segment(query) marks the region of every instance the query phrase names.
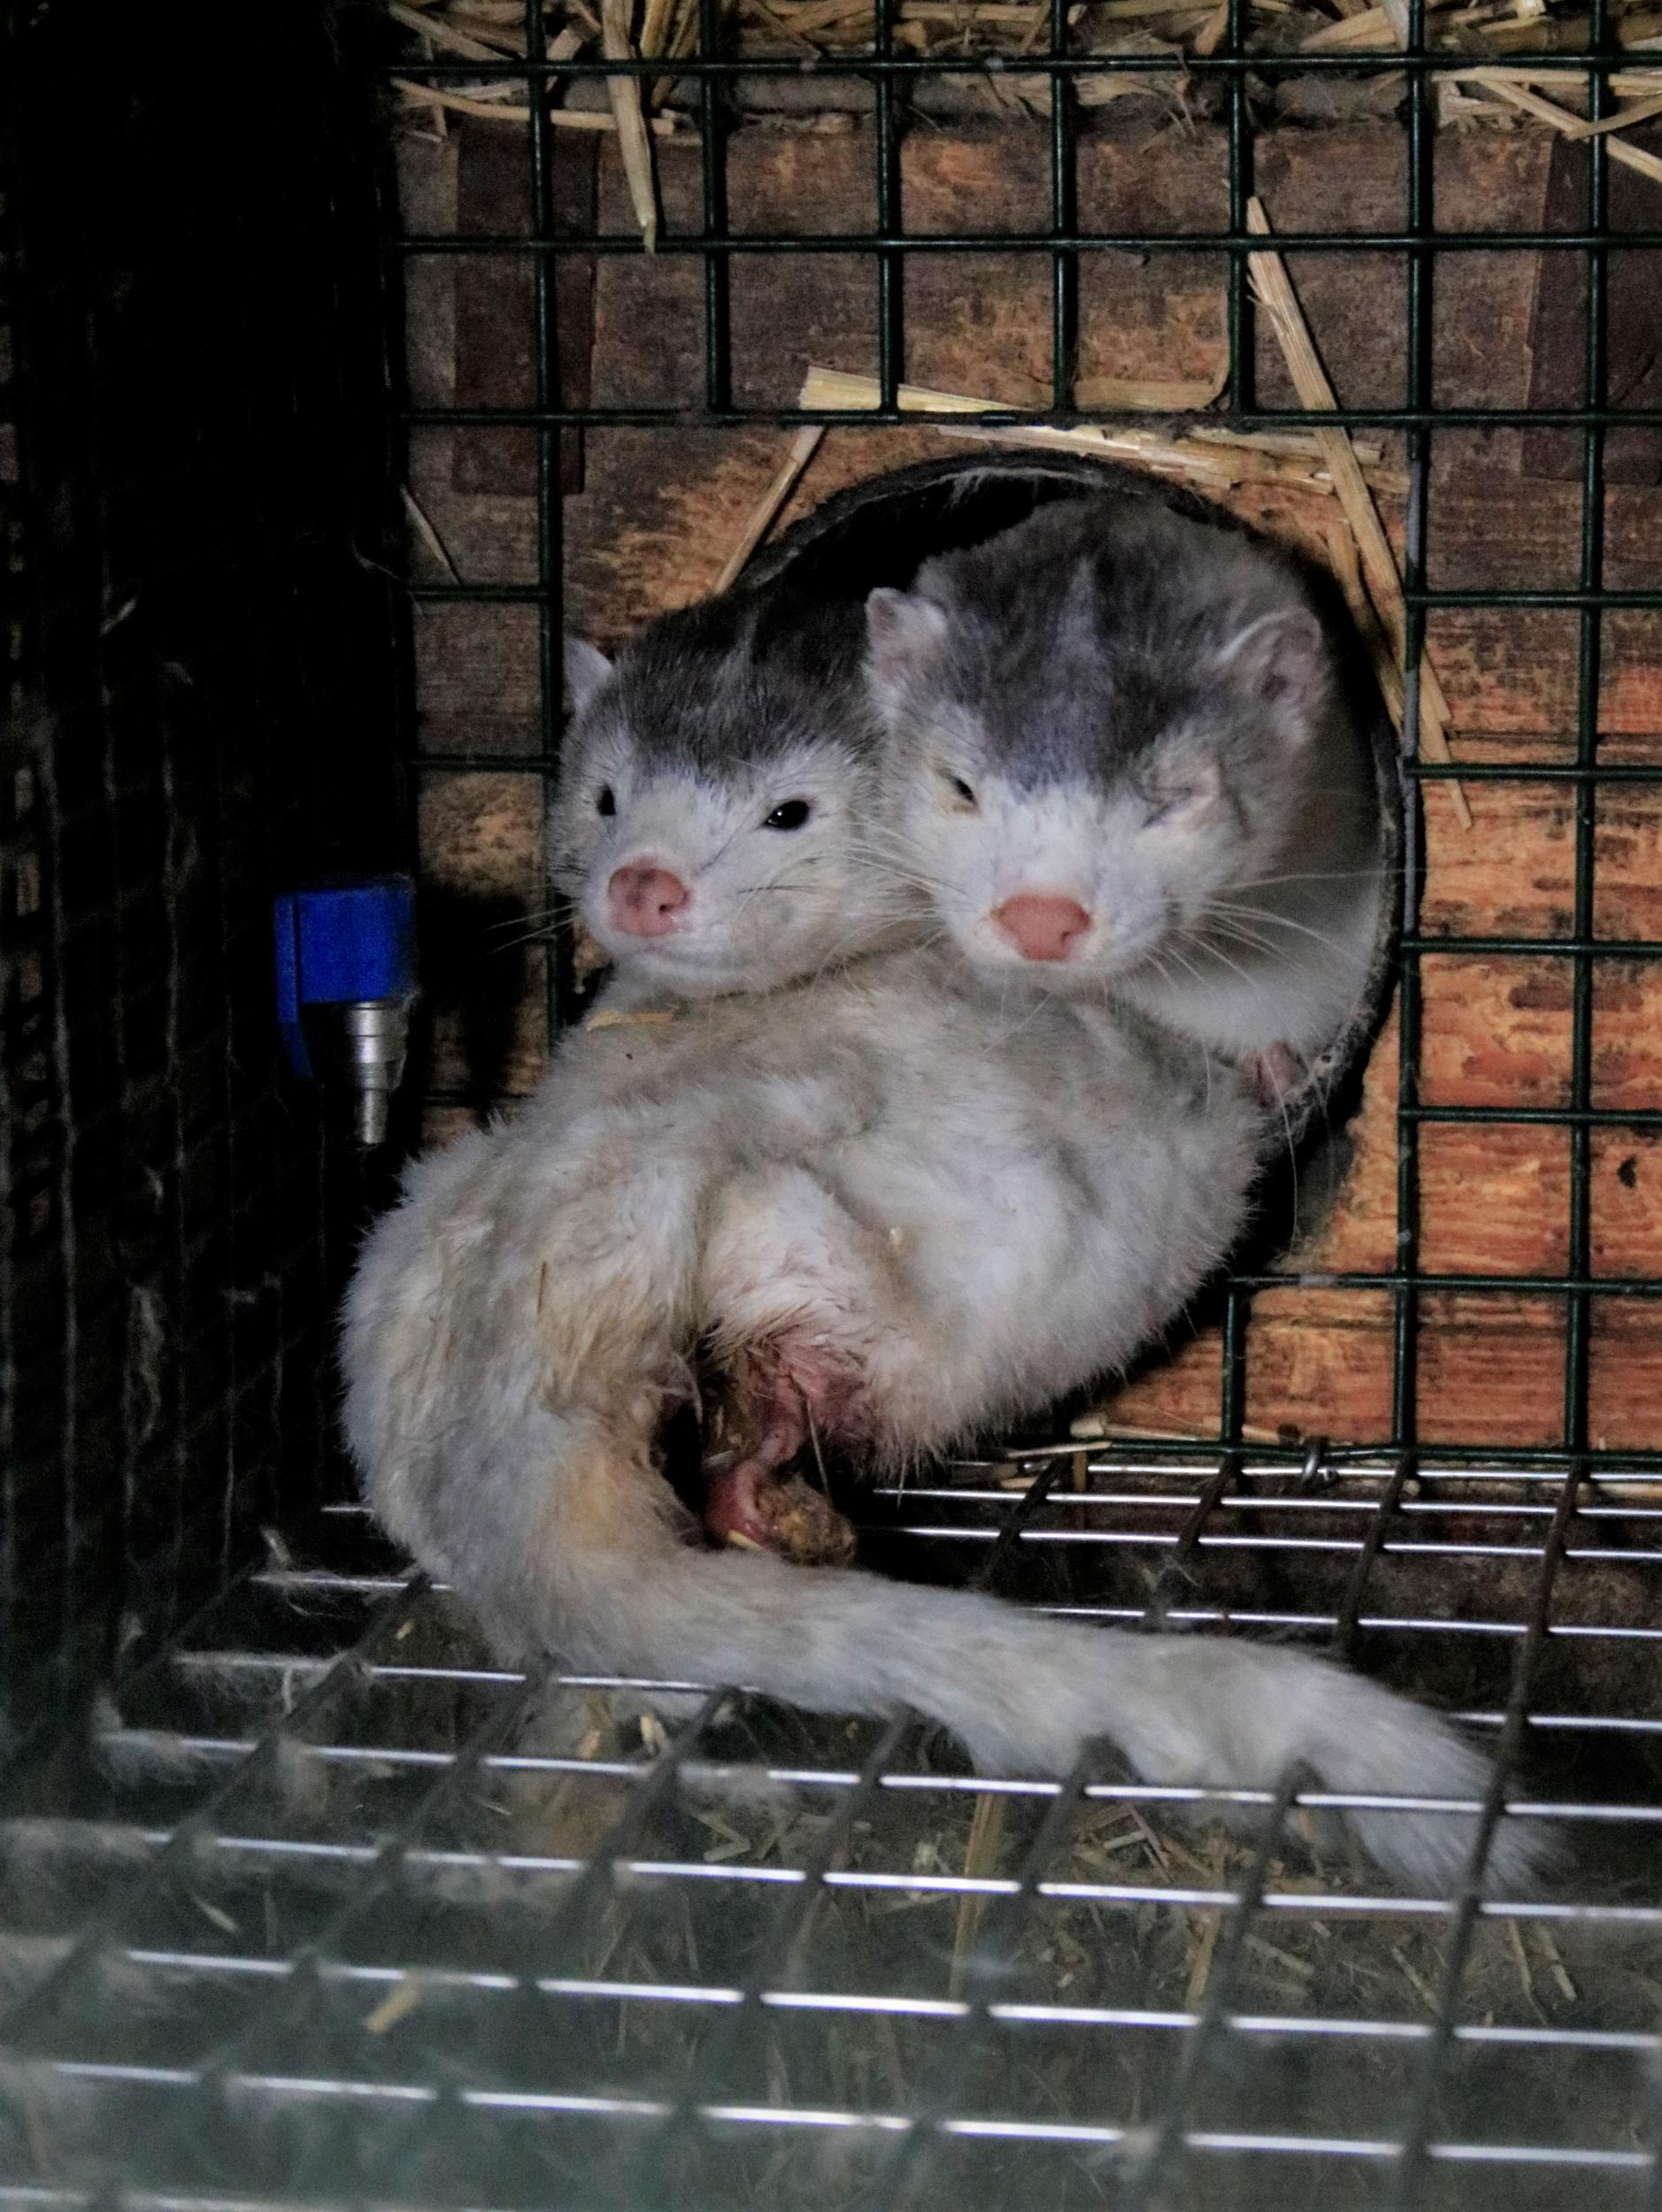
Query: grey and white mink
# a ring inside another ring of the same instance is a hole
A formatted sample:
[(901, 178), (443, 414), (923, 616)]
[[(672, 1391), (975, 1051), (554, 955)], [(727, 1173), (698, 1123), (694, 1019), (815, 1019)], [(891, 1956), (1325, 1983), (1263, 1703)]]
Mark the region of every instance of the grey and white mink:
[(1209, 1048), (1250, 1059), (1307, 1060), (1332, 1043), (1365, 993), (1383, 898), (1373, 757), (1348, 708), (1334, 649), (1306, 585), (1291, 562), (1233, 527), (1192, 520), (1149, 498), (1107, 495), (1057, 502), (982, 545), (926, 563), (910, 591), (876, 590), (867, 603), (869, 682), (886, 730), (885, 849), (928, 900), (965, 956), (983, 973), (1066, 993), (1109, 992)]
[(741, 588), (658, 618), (623, 645), (613, 663), (584, 641), (567, 640), (565, 669), (574, 714), (565, 737), (550, 834), (550, 875), (613, 965), (604, 1000), (610, 1005), (770, 988), (873, 947), (904, 928), (906, 899), (868, 853), (865, 826), (876, 802), (877, 729), (863, 683), (864, 619), (858, 601), (812, 601), (783, 587)]
[[(926, 910), (871, 857), (867, 833), (876, 793), (878, 731), (864, 683), (865, 617), (858, 599), (817, 601), (781, 585), (740, 588), (662, 617), (629, 640), (612, 662), (582, 641), (566, 641), (566, 681), (574, 712), (565, 736), (550, 835), (550, 873), (611, 963), (596, 1011), (604, 1018), (736, 993), (768, 991), (890, 941), (922, 933)], [(727, 1444), (731, 1393), (706, 1376), (701, 1509), (705, 1527), (719, 1540), (823, 1561), (852, 1555), (853, 1531), (815, 1486), (784, 1465), (765, 1484)]]
[[(765, 996), (715, 999), (674, 1020), (568, 1033), (543, 1086), (513, 1120), (422, 1160), (365, 1248), (345, 1310), (346, 1426), (371, 1503), (389, 1530), (473, 1607), (504, 1654), (551, 1650), (575, 1664), (648, 1679), (742, 1684), (815, 1710), (888, 1715), (912, 1708), (953, 1731), (981, 1770), (1062, 1776), (1101, 1737), (1150, 1780), (1257, 1788), (1298, 1766), (1332, 1792), (1412, 1796), (1417, 1807), (1354, 1809), (1350, 1824), (1388, 1870), (1442, 1893), (1465, 1866), (1474, 1819), (1422, 1801), (1480, 1797), (1487, 1764), (1447, 1724), (1366, 1679), (1297, 1651), (1227, 1640), (1104, 1632), (978, 1596), (699, 1545), (656, 1463), (656, 1440), (701, 1351), (729, 1377), (742, 1467), (762, 1477), (801, 1447), (811, 1416), (827, 1443), (892, 1470), (1029, 1411), (1127, 1358), (1172, 1317), (1236, 1237), (1248, 1208), (1260, 1110), (1244, 1078), (1144, 1023), (1088, 1001), (1044, 995), (1012, 1021), (1004, 1000), (942, 947), (886, 954)], [(1503, 1823), (1489, 1863), (1501, 1882), (1527, 1871), (1531, 1843)]]

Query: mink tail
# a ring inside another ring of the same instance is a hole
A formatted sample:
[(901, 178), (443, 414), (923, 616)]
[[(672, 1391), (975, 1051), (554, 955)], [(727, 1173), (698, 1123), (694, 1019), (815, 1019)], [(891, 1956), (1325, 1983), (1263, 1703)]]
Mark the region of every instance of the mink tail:
[[(1307, 1777), (1315, 1790), (1375, 1801), (1343, 1807), (1342, 1817), (1373, 1860), (1397, 1881), (1434, 1896), (1457, 1888), (1472, 1856), (1489, 1762), (1450, 1724), (1381, 1686), (1310, 1654), (1227, 1638), (1107, 1631), (1051, 1619), (989, 1596), (896, 1584), (859, 1571), (796, 1567), (766, 1554), (694, 1550), (659, 1521), (645, 1540), (621, 1547), (567, 1546), (542, 1588), (543, 1637), (583, 1664), (647, 1679), (746, 1686), (814, 1711), (888, 1717), (910, 1709), (951, 1731), (986, 1774), (1065, 1778), (1093, 1740), (1109, 1742), (1143, 1780), (1230, 1789), (1273, 1789), (1289, 1769)], [(1538, 1827), (1508, 1817), (1497, 1825), (1487, 1856), (1486, 1887), (1509, 1890), (1546, 1855)]]

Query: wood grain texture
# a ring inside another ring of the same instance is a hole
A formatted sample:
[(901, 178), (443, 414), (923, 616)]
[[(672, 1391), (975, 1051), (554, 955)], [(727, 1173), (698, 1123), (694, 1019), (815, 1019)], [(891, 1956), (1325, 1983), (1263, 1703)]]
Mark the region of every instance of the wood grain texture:
[[(456, 397), (465, 407), (529, 406), (535, 401), (535, 283), (531, 261), (517, 255), (463, 257), (456, 269)], [(457, 154), (457, 227), (463, 234), (526, 236), (531, 228), (531, 173), (523, 137), (487, 122), (466, 119), (453, 128)], [(593, 259), (562, 254), (552, 264), (558, 396), (570, 406), (588, 404), (593, 348)], [(535, 495), (538, 446), (534, 433), (473, 426), (458, 431), (453, 440), (453, 480), (458, 491)], [(555, 133), (550, 145), (550, 211), (555, 234), (583, 236), (594, 231), (597, 148), (593, 139)], [(560, 481), (567, 495), (581, 491), (581, 434), (559, 435)]]
[[(567, 623), (605, 643), (707, 589), (784, 455), (790, 434), (762, 428), (595, 432), (586, 439), (585, 491), (566, 506)], [(476, 1095), (534, 1081), (542, 1043), (540, 963), (489, 932), (540, 903), (536, 780), (485, 774), (438, 780), (423, 813), (428, 875), (459, 925), (446, 956), (435, 1073)], [(1429, 952), (1422, 963), (1420, 1097), (1431, 1104), (1552, 1109), (1570, 1097), (1573, 969), (1548, 943), (1529, 957)], [(1427, 787), (1424, 933), (1564, 938), (1574, 924), (1575, 825), (1572, 787), (1528, 778), (1469, 785), (1473, 826), (1461, 830), (1444, 789)], [(1419, 1159), (1422, 1268), (1528, 1278), (1564, 1267), (1568, 1254), (1569, 1139), (1562, 1127), (1425, 1125)], [(1417, 1417), (1425, 1438), (1550, 1444), (1563, 1424), (1563, 1302), (1535, 1293), (1426, 1294), (1419, 1317)], [(1246, 1412), (1253, 1431), (1366, 1440), (1389, 1433), (1393, 1360), (1391, 1296), (1309, 1286), (1258, 1296), (1249, 1328)], [(1523, 470), (1523, 435), (1443, 430), (1432, 440), (1427, 566), (1439, 587), (1574, 586), (1581, 552), (1580, 487)], [(1575, 755), (1579, 618), (1572, 610), (1436, 613), (1429, 643), (1452, 708), (1456, 759), (1549, 765)], [(1050, 398), (1048, 259), (997, 251), (905, 257), (906, 375), (916, 381), (1035, 406)], [(740, 255), (731, 277), (735, 396), (746, 404), (792, 401), (808, 362), (870, 373), (876, 368), (875, 280), (856, 255)], [(1080, 266), (1081, 376), (1203, 379), (1221, 362), (1224, 273), (1220, 257), (1176, 250), (1089, 254)], [(604, 257), (596, 266), (592, 390), (597, 403), (698, 403), (704, 395), (703, 273), (696, 258)], [(504, 610), (427, 610), (419, 619), (417, 667), (423, 742), (522, 750), (536, 741), (536, 624)], [(1433, 377), (1442, 402), (1523, 405), (1540, 387), (1531, 350), (1539, 270), (1531, 255), (1453, 253), (1437, 269)], [(1049, 221), (1049, 159), (1042, 131), (993, 122), (912, 132), (904, 142), (902, 196), (908, 228), (1027, 231)], [(1227, 135), (1208, 123), (1087, 139), (1079, 148), (1081, 221), (1181, 235), (1225, 224)], [(1266, 132), (1254, 179), (1278, 229), (1398, 224), (1406, 201), (1400, 131), (1385, 123)], [(864, 125), (839, 137), (741, 130), (728, 149), (732, 220), (748, 230), (855, 232), (873, 221), (871, 140)], [(1390, 1271), (1397, 1263), (1397, 1025), (1392, 1017), (1367, 1071), (1336, 1204), (1310, 1205), (1290, 1261), (1306, 1274)], [(1294, 281), (1342, 403), (1397, 405), (1404, 389), (1401, 258), (1340, 250), (1288, 257)], [(1437, 220), (1450, 228), (1531, 227), (1544, 218), (1551, 154), (1543, 136), (1444, 135), (1437, 143)], [(1614, 1276), (1662, 1273), (1662, 1139), (1613, 1128), (1591, 1139), (1592, 1267)], [(1595, 1300), (1590, 1363), (1595, 1442), (1652, 1444), (1662, 1431), (1662, 1317), (1654, 1302)], [(1595, 1102), (1622, 1111), (1662, 1107), (1662, 973), (1635, 961), (1598, 964), (1592, 1032)], [(1597, 927), (1607, 936), (1662, 936), (1662, 790), (1630, 784), (1597, 794)], [(461, 573), (529, 573), (535, 520), (528, 500), (459, 494), (444, 439), (419, 442), (411, 476)], [(1662, 759), (1662, 616), (1607, 617), (1597, 711), (1604, 758)], [(1107, 1401), (1113, 1418), (1211, 1434), (1220, 1400), (1220, 1337), (1212, 1326), (1183, 1337)], [(830, 432), (781, 519), (880, 470), (967, 448), (934, 431), (849, 428)], [(1606, 579), (1619, 588), (1662, 582), (1662, 492), (1624, 482), (1605, 495)], [(1248, 487), (1228, 503), (1242, 518), (1319, 556), (1336, 505), (1278, 488)], [(442, 272), (412, 287), (416, 359), (426, 388), (453, 392), (453, 309)], [(666, 142), (657, 151), (666, 232), (696, 229), (702, 204), (696, 145)], [(426, 220), (456, 205), (443, 149), (408, 157)], [(627, 232), (633, 219), (614, 149), (598, 149), (601, 225)], [(1255, 366), (1260, 400), (1290, 404), (1281, 355), (1263, 331)], [(1387, 500), (1386, 524), (1400, 549), (1401, 511)]]
[(542, 1065), (546, 1042), (542, 950), (527, 939), (533, 918), (545, 903), (541, 884), (542, 792), (539, 780), (525, 774), (471, 773), (428, 777), (421, 791), (419, 824), (422, 864), (419, 926), (423, 949), (423, 1026), (428, 1080), (435, 1088), (466, 1093), (482, 1110), (498, 1093), (522, 1094), (535, 1085)]
[[(1652, 409), (1662, 403), (1662, 254), (1637, 250), (1608, 256), (1605, 386), (1616, 404)], [(1534, 365), (1531, 404), (1542, 406), (1575, 406), (1585, 388), (1587, 311), (1584, 271), (1575, 255), (1551, 256), (1538, 288), (1531, 348)], [(1545, 219), (1553, 229), (1584, 227), (1590, 212), (1589, 167), (1579, 148), (1561, 137), (1553, 146)], [(1662, 474), (1662, 430), (1616, 429), (1606, 439), (1604, 464), (1606, 481), (1655, 485)], [(1657, 183), (1628, 168), (1612, 165), (1607, 180), (1605, 221), (1614, 235), (1655, 226)], [(1582, 443), (1573, 431), (1552, 428), (1527, 434), (1524, 465), (1535, 475), (1580, 480)], [(1633, 142), (1654, 151), (1661, 142), (1654, 127), (1636, 134)]]

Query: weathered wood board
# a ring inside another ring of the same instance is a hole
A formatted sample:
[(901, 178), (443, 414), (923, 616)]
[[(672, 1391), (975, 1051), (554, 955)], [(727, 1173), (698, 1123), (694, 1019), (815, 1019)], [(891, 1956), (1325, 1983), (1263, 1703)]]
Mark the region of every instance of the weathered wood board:
[[(435, 939), (445, 948), (435, 986), (434, 1084), (481, 1099), (533, 1082), (544, 1045), (541, 949), (515, 942), (542, 910), (539, 779), (500, 772), (429, 776), (420, 824)], [(604, 431), (585, 438), (583, 488), (565, 510), (568, 620), (604, 642), (708, 588), (782, 456), (785, 433)], [(1432, 1104), (1550, 1109), (1571, 1094), (1572, 973), (1550, 948), (1527, 956), (1432, 955), (1424, 960), (1420, 1095)], [(1563, 474), (1561, 441), (1450, 427), (1432, 439), (1427, 562), (1434, 586), (1574, 586), (1581, 541), (1580, 486)], [(1570, 1141), (1565, 1127), (1426, 1124), (1420, 1142), (1420, 1266), (1430, 1273), (1551, 1274), (1568, 1256)], [(1444, 788), (1426, 793), (1425, 932), (1563, 938), (1574, 924), (1574, 790), (1540, 779), (1469, 786), (1473, 826), (1462, 829)], [(1417, 1417), (1425, 1438), (1549, 1445), (1563, 1433), (1563, 1302), (1524, 1288), (1514, 1294), (1423, 1293), (1419, 1305)], [(1390, 1433), (1394, 1318), (1389, 1293), (1310, 1286), (1259, 1294), (1249, 1325), (1249, 1431), (1364, 1440)], [(1580, 617), (1572, 610), (1440, 612), (1429, 630), (1461, 759), (1551, 764), (1574, 756)], [(1050, 267), (1044, 256), (915, 253), (904, 266), (906, 375), (914, 382), (1041, 405), (1050, 394)], [(875, 279), (858, 255), (738, 256), (732, 274), (734, 390), (743, 404), (792, 402), (807, 364), (875, 369)], [(1223, 357), (1224, 273), (1220, 257), (1183, 250), (1091, 255), (1081, 268), (1081, 375), (1173, 379), (1215, 374)], [(523, 755), (541, 742), (536, 620), (525, 608), (426, 608), (418, 614), (416, 670), (421, 743)], [(1539, 287), (1541, 256), (1479, 250), (1446, 256), (1433, 279), (1435, 394), (1444, 403), (1519, 406), (1559, 388), (1535, 358)], [(594, 264), (591, 391), (598, 404), (685, 403), (704, 391), (703, 272), (696, 258), (607, 257)], [(1049, 221), (1049, 149), (1043, 131), (1016, 122), (914, 131), (904, 142), (903, 201), (909, 230), (1030, 230)], [(838, 133), (744, 129), (729, 144), (730, 214), (736, 227), (835, 235), (873, 221), (871, 142), (863, 125)], [(1225, 227), (1227, 138), (1207, 125), (1089, 139), (1079, 149), (1082, 222), (1172, 233)], [(1307, 229), (1398, 224), (1406, 201), (1401, 134), (1389, 125), (1270, 131), (1258, 143), (1255, 180), (1275, 223)], [(1360, 407), (1404, 397), (1405, 270), (1398, 255), (1339, 250), (1289, 257), (1296, 285), (1343, 401)], [(535, 509), (504, 461), (483, 472), (446, 434), (423, 433), (411, 457), (411, 488), (460, 575), (522, 580), (535, 574)], [(1342, 1191), (1296, 1249), (1305, 1272), (1388, 1272), (1397, 1262), (1395, 1019), (1371, 1062)], [(1529, 227), (1545, 219), (1552, 161), (1540, 134), (1441, 136), (1436, 146), (1436, 219), (1449, 228)], [(1592, 1134), (1592, 1268), (1620, 1276), (1662, 1274), (1662, 1138), (1616, 1126)], [(1591, 1360), (1594, 1441), (1637, 1447), (1662, 1437), (1662, 1314), (1647, 1300), (1595, 1300)], [(1662, 976), (1640, 961), (1597, 965), (1591, 1071), (1595, 1105), (1637, 1112), (1662, 1107)], [(1597, 798), (1595, 918), (1604, 936), (1662, 936), (1662, 787), (1605, 787)], [(1650, 761), (1662, 753), (1662, 616), (1628, 611), (1604, 618), (1597, 717), (1602, 759)], [(1219, 1416), (1221, 1347), (1212, 1330), (1173, 1348), (1112, 1401), (1112, 1419), (1210, 1434)], [(475, 362), (458, 378), (455, 270), (436, 259), (410, 272), (411, 385), (419, 401), (481, 388)], [(935, 431), (849, 428), (828, 435), (787, 516), (873, 472), (959, 448)], [(1662, 492), (1645, 481), (1612, 484), (1605, 498), (1605, 581), (1620, 588), (1662, 582)], [(426, 227), (457, 225), (456, 140), (404, 150), (406, 212)], [(1229, 503), (1245, 519), (1319, 550), (1334, 511), (1306, 493), (1246, 486)], [(696, 143), (658, 147), (666, 223), (696, 227), (702, 190)], [(627, 232), (631, 213), (610, 142), (599, 155), (600, 222)], [(1256, 366), (1261, 399), (1291, 403), (1284, 367), (1265, 333)], [(497, 288), (503, 314), (527, 314), (524, 294)], [(526, 333), (504, 332), (504, 356), (521, 360)], [(412, 541), (418, 573), (438, 575), (430, 553)], [(477, 340), (478, 292), (463, 299)]]

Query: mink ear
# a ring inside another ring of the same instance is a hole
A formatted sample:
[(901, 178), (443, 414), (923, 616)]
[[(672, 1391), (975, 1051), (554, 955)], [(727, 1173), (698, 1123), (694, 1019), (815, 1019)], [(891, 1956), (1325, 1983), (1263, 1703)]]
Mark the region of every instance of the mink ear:
[(1327, 641), (1317, 617), (1305, 608), (1266, 614), (1247, 625), (1229, 640), (1220, 657), (1220, 665), (1229, 670), (1238, 682), (1278, 715), (1289, 734), (1304, 735), (1331, 686), (1331, 663)]
[(564, 641), (564, 676), (573, 713), (581, 715), (601, 684), (612, 673), (612, 664), (592, 642), (568, 635)]
[(866, 666), (879, 698), (894, 692), (944, 635), (948, 626), (947, 612), (932, 600), (889, 588), (877, 588), (869, 594), (866, 603), (867, 642)]

